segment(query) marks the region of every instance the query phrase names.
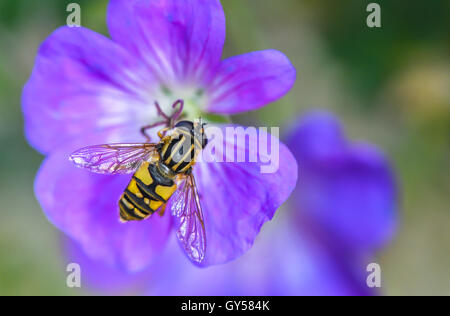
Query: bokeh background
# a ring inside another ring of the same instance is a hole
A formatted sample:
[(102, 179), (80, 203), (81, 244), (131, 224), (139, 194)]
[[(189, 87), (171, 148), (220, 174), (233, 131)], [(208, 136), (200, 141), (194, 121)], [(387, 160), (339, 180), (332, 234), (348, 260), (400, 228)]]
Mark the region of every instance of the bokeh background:
[[(234, 120), (249, 125), (263, 122), (268, 126), (286, 126), (293, 117), (312, 109), (329, 109), (338, 115), (351, 138), (367, 140), (378, 145), (387, 153), (394, 165), (401, 191), (400, 221), (396, 238), (377, 258), (382, 267), (383, 279), (382, 295), (450, 295), (450, 165), (450, 1), (377, 1), (382, 7), (382, 27), (371, 29), (366, 26), (366, 6), (371, 1), (355, 0), (341, 1), (309, 0), (222, 0), (227, 20), (227, 40), (224, 56), (230, 56), (260, 49), (276, 48), (286, 53), (298, 70), (299, 76), (294, 89), (282, 100), (256, 112), (239, 116)], [(66, 287), (66, 274), (60, 233), (46, 220), (33, 194), (33, 181), (43, 157), (29, 147), (24, 138), (21, 108), (21, 90), (31, 71), (38, 46), (57, 27), (65, 24), (67, 4), (75, 1), (49, 0), (0, 0), (0, 243), (0, 295), (68, 295), (89, 294), (88, 290), (74, 290)], [(82, 9), (82, 25), (107, 35), (105, 20), (107, 0), (77, 0)]]

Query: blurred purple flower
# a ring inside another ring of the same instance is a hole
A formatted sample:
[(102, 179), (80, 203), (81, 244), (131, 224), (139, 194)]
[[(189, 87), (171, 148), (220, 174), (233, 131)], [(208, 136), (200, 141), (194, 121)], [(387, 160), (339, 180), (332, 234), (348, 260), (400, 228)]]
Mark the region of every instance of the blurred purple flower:
[[(23, 107), (26, 137), (32, 146), (47, 156), (38, 174), (35, 185), (36, 196), (50, 221), (79, 244), (82, 250), (94, 259), (100, 259), (111, 266), (132, 271), (142, 270), (158, 257), (173, 227), (170, 216), (154, 217), (144, 222), (121, 225), (118, 221), (117, 200), (129, 181), (128, 176), (109, 176), (95, 175), (74, 167), (68, 160), (69, 153), (84, 146), (105, 143), (124, 143), (144, 141), (139, 129), (158, 120), (155, 101), (168, 113), (174, 100), (184, 99), (186, 118), (192, 119), (212, 113), (229, 114), (257, 109), (283, 96), (294, 84), (296, 71), (284, 54), (274, 50), (255, 52), (220, 61), (225, 37), (225, 18), (220, 2), (216, 0), (113, 0), (109, 3), (107, 21), (112, 40), (84, 28), (63, 27), (55, 31), (40, 47), (32, 75), (23, 92)], [(295, 160), (284, 145), (280, 145), (280, 169), (275, 174), (260, 174), (258, 164), (243, 164), (221, 163), (200, 164), (194, 171), (202, 198), (208, 242), (207, 251), (203, 266), (226, 262), (238, 257), (250, 248), (263, 223), (271, 219), (275, 211), (288, 197), (295, 186), (297, 175)]]
[[(290, 206), (292, 212), (281, 212), (269, 228), (269, 232), (262, 235), (249, 252), (232, 263), (201, 269), (197, 269), (182, 259), (174, 240), (163, 255), (148, 271), (151, 277), (146, 294), (155, 295), (365, 295), (376, 295), (377, 291), (367, 287), (366, 280), (368, 273), (365, 268), (373, 259), (377, 251), (387, 244), (394, 234), (396, 221), (397, 194), (392, 167), (382, 153), (371, 145), (348, 142), (342, 131), (339, 123), (331, 114), (318, 112), (310, 114), (296, 122), (287, 140), (299, 163), (301, 176)], [(101, 276), (91, 273), (86, 281), (100, 291), (99, 285), (119, 277), (129, 286), (133, 285), (133, 276), (117, 270), (111, 270)], [(101, 270), (102, 264), (76, 256), (72, 251), (69, 258), (81, 263), (89, 271)], [(119, 292), (125, 288), (123, 283), (116, 283), (110, 287)]]
[(391, 239), (395, 231), (396, 222), (397, 192), (393, 172), (387, 159), (381, 151), (374, 146), (366, 143), (349, 142), (346, 137), (337, 119), (329, 113), (317, 112), (304, 117), (295, 126), (287, 140), (289, 147), (298, 161), (302, 179), (295, 192), (294, 199), (298, 209), (298, 221), (300, 226), (340, 253), (371, 254)]
[(287, 140), (289, 146), (298, 162), (302, 180), (298, 185), (292, 197), (298, 229), (304, 237), (321, 248), (333, 262), (333, 266), (353, 284), (354, 294), (374, 294), (366, 287), (367, 265), (372, 262), (374, 255), (393, 238), (397, 222), (398, 193), (394, 173), (389, 161), (379, 149), (370, 144), (348, 140), (337, 119), (329, 113), (318, 111), (305, 116), (295, 124)]

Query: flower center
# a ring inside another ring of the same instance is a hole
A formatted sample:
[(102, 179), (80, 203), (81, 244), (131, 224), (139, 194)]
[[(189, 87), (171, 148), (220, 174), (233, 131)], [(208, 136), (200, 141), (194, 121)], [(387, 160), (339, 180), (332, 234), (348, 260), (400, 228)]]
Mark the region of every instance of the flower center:
[(167, 109), (167, 106), (172, 106), (173, 102), (177, 100), (184, 100), (183, 117), (184, 118), (192, 121), (198, 118), (204, 114), (203, 110), (206, 104), (206, 99), (205, 90), (201, 88), (191, 87), (175, 87), (161, 86), (159, 95), (161, 100), (162, 101), (158, 100), (158, 102), (163, 102), (162, 107)]
[[(152, 106), (152, 110), (148, 112), (140, 118), (141, 124), (141, 131), (145, 131), (157, 126), (167, 126), (168, 122), (174, 123), (181, 119), (194, 121), (200, 118), (205, 122), (210, 123), (225, 123), (230, 122), (229, 117), (225, 116), (210, 114), (204, 111), (207, 107), (207, 93), (205, 89), (196, 85), (189, 86), (161, 85), (159, 88), (149, 94), (149, 102)], [(175, 119), (167, 120), (175, 115)]]

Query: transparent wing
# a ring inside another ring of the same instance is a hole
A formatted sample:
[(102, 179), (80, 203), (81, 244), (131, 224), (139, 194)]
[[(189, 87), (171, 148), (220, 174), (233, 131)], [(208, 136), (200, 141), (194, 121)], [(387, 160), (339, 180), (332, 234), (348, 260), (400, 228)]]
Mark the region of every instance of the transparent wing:
[(71, 154), (69, 158), (76, 166), (90, 170), (92, 172), (103, 174), (125, 174), (132, 173), (138, 168), (142, 161), (153, 159), (156, 154), (156, 144), (114, 144), (90, 146), (78, 150)]
[(183, 178), (182, 182), (172, 198), (172, 214), (179, 219), (179, 226), (177, 232), (177, 236), (191, 260), (199, 263), (203, 261), (206, 250), (206, 235), (202, 210), (194, 176), (191, 174)]

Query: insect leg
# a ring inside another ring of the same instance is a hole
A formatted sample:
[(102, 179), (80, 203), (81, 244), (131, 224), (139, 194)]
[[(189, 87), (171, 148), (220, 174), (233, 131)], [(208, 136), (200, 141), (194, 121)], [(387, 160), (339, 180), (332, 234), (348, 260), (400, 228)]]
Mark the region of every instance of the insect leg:
[(165, 122), (157, 122), (157, 123), (145, 126), (140, 129), (141, 134), (145, 137), (148, 143), (152, 142), (151, 141), (151, 137), (147, 134), (147, 130), (148, 130), (161, 125), (165, 125)]
[(166, 208), (167, 204), (168, 203), (166, 203), (162, 205), (158, 211), (159, 216), (160, 216), (162, 217), (165, 213)]
[(158, 132), (158, 136), (161, 138), (159, 139), (163, 139), (165, 137), (165, 133), (169, 130), (171, 129), (168, 127), (167, 127), (163, 129), (159, 131)]

